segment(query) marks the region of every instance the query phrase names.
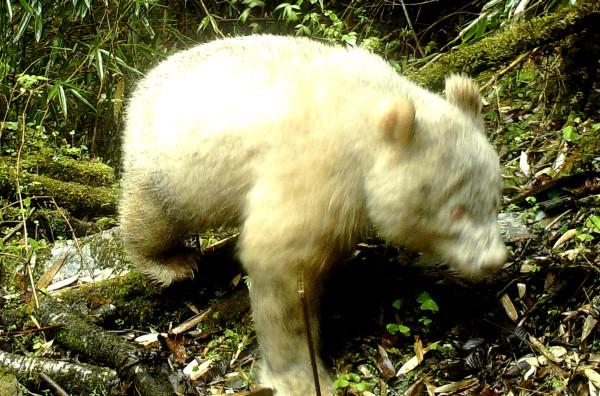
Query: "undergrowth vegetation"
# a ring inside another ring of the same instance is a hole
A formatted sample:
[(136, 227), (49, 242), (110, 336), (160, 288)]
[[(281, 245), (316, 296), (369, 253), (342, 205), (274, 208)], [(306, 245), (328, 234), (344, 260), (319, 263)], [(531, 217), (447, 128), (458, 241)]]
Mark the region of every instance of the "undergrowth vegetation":
[(400, 68), (414, 61), (423, 62), (435, 55), (437, 49), (456, 44), (465, 45), (481, 38), (503, 24), (553, 10), (563, 5), (565, 1), (459, 1), (452, 4), (407, 3), (403, 10), (399, 3), (389, 2), (349, 1), (336, 3), (308, 0), (276, 3), (257, 0), (229, 0), (212, 4), (201, 1), (167, 2), (144, 0), (97, 1), (67, 0), (52, 2), (37, 0), (15, 2), (5, 1), (0, 3), (0, 110), (0, 142), (6, 155), (15, 148), (14, 140), (25, 134), (25, 148), (42, 144), (60, 149), (68, 148), (70, 154), (90, 154), (118, 163), (118, 138), (127, 94), (143, 73), (169, 54), (198, 42), (226, 35), (265, 33), (304, 35), (338, 44), (355, 45), (367, 48), (383, 55)]
[[(475, 76), (483, 87), (486, 128), (502, 160), (504, 184), (502, 214), (510, 219), (507, 241), (511, 250), (510, 266), (489, 286), (467, 287), (451, 275), (433, 268), (390, 270), (387, 264), (411, 261), (400, 251), (384, 247), (375, 239), (358, 248), (351, 265), (360, 275), (347, 283), (352, 290), (331, 313), (327, 340), (344, 351), (344, 356), (333, 356), (337, 389), (349, 395), (442, 393), (489, 394), (576, 394), (587, 386), (600, 389), (600, 380), (584, 370), (596, 370), (600, 343), (593, 329), (598, 319), (600, 212), (600, 127), (598, 71), (598, 36), (589, 29), (576, 36), (514, 56), (513, 62)], [(120, 137), (128, 93), (147, 70), (175, 51), (222, 36), (256, 33), (303, 35), (338, 45), (359, 46), (382, 55), (399, 70), (417, 70), (449, 52), (466, 47), (513, 24), (569, 7), (572, 0), (486, 0), (441, 2), (347, 0), (343, 1), (301, 0), (278, 2), (256, 0), (192, 1), (120, 0), (116, 1), (64, 0), (0, 1), (0, 191), (0, 307), (9, 308), (34, 301), (32, 289), (45, 269), (35, 265), (47, 254), (49, 243), (90, 234), (114, 226)], [(221, 334), (203, 344), (195, 339), (185, 347), (214, 362), (225, 360), (219, 376), (232, 369), (224, 356), (240, 356), (253, 341), (248, 316), (241, 327), (237, 322), (211, 332)], [(20, 337), (15, 349), (39, 357), (53, 348), (43, 334)], [(8, 344), (0, 322), (0, 348)], [(117, 315), (111, 325), (118, 330), (124, 320)], [(229, 292), (215, 293), (216, 301)], [(212, 247), (220, 242), (205, 238)], [(442, 388), (447, 383), (457, 384), (455, 388)], [(155, 323), (143, 323), (144, 331)]]

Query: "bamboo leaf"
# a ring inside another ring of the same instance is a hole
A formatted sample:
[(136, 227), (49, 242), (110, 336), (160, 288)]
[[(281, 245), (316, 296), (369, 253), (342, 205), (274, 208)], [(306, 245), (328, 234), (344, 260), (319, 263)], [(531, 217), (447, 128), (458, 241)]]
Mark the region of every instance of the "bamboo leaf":
[(68, 115), (67, 108), (67, 102), (65, 92), (63, 87), (59, 82), (58, 87), (58, 92), (59, 104), (64, 117), (67, 118), (67, 113)]
[(133, 72), (139, 75), (143, 75), (143, 73), (133, 67), (128, 65), (124, 60), (119, 57), (115, 55), (110, 54), (107, 50), (98, 48), (98, 52), (99, 51), (106, 56), (115, 60), (116, 63), (121, 66), (128, 70)]
[(11, 0), (6, 0), (5, 3), (6, 3), (8, 18), (10, 22), (12, 19), (13, 13), (12, 9)]
[(43, 24), (42, 14), (40, 13), (35, 15), (34, 26), (35, 36), (36, 42), (39, 42), (42, 36)]
[(102, 53), (98, 47), (95, 52), (95, 61), (97, 71), (100, 81), (104, 81), (104, 69), (103, 62)]
[(26, 13), (24, 14), (23, 14), (19, 28), (19, 29), (13, 39), (13, 43), (17, 43), (20, 39), (24, 33), (28, 25), (31, 18), (31, 14), (30, 13)]
[[(30, 15), (33, 15), (34, 13), (34, 12), (31, 6), (24, 0), (19, 0), (20, 3)], [(9, 1), (11, 0), (7, 0)]]
[(48, 91), (47, 102), (48, 103), (55, 97), (58, 91), (58, 84), (54, 84), (51, 89)]
[(97, 109), (79, 92), (75, 89), (72, 88), (68, 90), (70, 92), (83, 103), (96, 113), (97, 111)]

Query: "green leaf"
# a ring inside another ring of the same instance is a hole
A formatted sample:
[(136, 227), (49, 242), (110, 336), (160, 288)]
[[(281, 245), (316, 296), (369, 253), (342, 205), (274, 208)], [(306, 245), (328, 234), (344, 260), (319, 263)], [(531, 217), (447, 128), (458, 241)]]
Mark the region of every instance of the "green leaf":
[(588, 242), (594, 240), (594, 238), (592, 235), (584, 233), (583, 233), (576, 235), (577, 239), (578, 239), (583, 242)]
[(369, 386), (370, 385), (364, 382), (360, 382), (355, 385), (354, 386), (355, 389), (360, 392), (364, 392), (368, 390)]
[(59, 105), (63, 114), (64, 117), (67, 118), (68, 109), (67, 106), (67, 102), (65, 92), (63, 87), (59, 82), (58, 87), (58, 93)]
[(242, 3), (246, 5), (248, 8), (263, 7), (265, 6), (265, 2), (260, 0), (243, 0)]
[(600, 216), (596, 215), (591, 215), (586, 219), (585, 223), (586, 227), (587, 227), (593, 232), (600, 233)]
[(34, 13), (34, 11), (30, 5), (24, 0), (19, 0), (20, 3), (30, 15), (33, 15)]
[(568, 125), (570, 126), (567, 126), (562, 129), (562, 133), (563, 139), (570, 142), (574, 142), (580, 138), (580, 135), (575, 132), (575, 128), (572, 125)]
[(251, 11), (251, 8), (245, 8), (242, 12), (238, 18), (239, 21), (243, 23), (245, 23), (250, 15)]
[(400, 310), (402, 308), (404, 301), (403, 299), (396, 299), (392, 304), (392, 306), (396, 309)]
[(36, 14), (34, 22), (34, 26), (35, 36), (36, 42), (39, 42), (41, 38), (43, 29), (43, 21), (41, 13), (40, 14)]
[(98, 47), (95, 52), (95, 64), (96, 68), (100, 81), (104, 81), (104, 71), (102, 53)]
[(112, 59), (114, 59), (117, 64), (121, 66), (130, 71), (143, 76), (143, 73), (135, 68), (130, 66), (122, 59), (117, 56), (110, 54), (107, 50), (98, 48), (100, 49), (97, 50), (102, 53), (104, 55)]
[(347, 388), (350, 384), (350, 383), (346, 378), (342, 377), (337, 379), (336, 379), (333, 384), (334, 389), (340, 389)]
[(68, 90), (83, 103), (89, 107), (90, 109), (96, 113), (97, 111), (97, 109), (84, 97), (75, 89), (71, 88)]
[(398, 329), (400, 333), (406, 336), (409, 336), (411, 332), (410, 328), (406, 326), (402, 325), (398, 325)]
[(300, 11), (300, 7), (297, 5), (293, 5), (289, 3), (280, 3), (274, 10), (274, 12), (281, 10), (281, 19), (282, 19), (288, 22), (293, 22), (298, 21), (299, 17), (296, 11)]
[(421, 303), (420, 308), (422, 310), (426, 310), (434, 312), (438, 312), (439, 308), (437, 304), (431, 297), (427, 292), (422, 292), (417, 298), (417, 302)]
[(6, 5), (7, 11), (9, 21), (13, 20), (12, 19), (13, 13), (12, 9), (11, 0), (7, 0), (5, 1)]
[(25, 13), (27, 14), (23, 14), (17, 33), (13, 38), (13, 43), (17, 43), (20, 39), (24, 33), (28, 25), (32, 15), (31, 13)]
[(360, 382), (360, 377), (358, 374), (354, 373), (349, 373), (344, 376), (350, 381), (353, 382)]
[(22, 87), (27, 90), (32, 88), (38, 81), (44, 81), (48, 80), (46, 77), (42, 76), (23, 74), (19, 74), (17, 77), (17, 83)]

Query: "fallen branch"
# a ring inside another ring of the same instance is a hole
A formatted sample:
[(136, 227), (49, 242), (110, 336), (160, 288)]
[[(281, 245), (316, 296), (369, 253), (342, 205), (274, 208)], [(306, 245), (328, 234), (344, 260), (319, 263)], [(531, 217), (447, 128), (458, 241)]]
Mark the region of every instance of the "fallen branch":
[(2, 370), (14, 375), (20, 382), (28, 386), (37, 387), (42, 380), (39, 376), (43, 373), (47, 374), (55, 382), (72, 394), (93, 394), (94, 392), (104, 394), (108, 394), (111, 389), (119, 386), (120, 381), (115, 371), (107, 368), (95, 366), (83, 363), (73, 363), (44, 358), (37, 358), (27, 357), (10, 353), (0, 350), (0, 366)]
[[(592, 181), (590, 184), (597, 185), (597, 183), (593, 183), (594, 180), (600, 179), (600, 173), (596, 172), (590, 172), (588, 173), (581, 173), (558, 177), (549, 181), (521, 192), (516, 195), (505, 203), (506, 205), (511, 204), (518, 204), (525, 200), (527, 197), (536, 196), (554, 188), (572, 188), (575, 186), (585, 185), (587, 181)], [(590, 192), (595, 193), (595, 190)]]

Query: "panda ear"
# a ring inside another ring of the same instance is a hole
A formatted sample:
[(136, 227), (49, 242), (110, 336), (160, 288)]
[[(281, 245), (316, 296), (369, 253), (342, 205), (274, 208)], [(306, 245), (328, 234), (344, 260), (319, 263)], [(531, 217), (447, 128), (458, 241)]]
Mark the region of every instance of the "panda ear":
[(464, 75), (453, 74), (447, 77), (445, 81), (445, 85), (446, 97), (449, 102), (452, 103), (470, 115), (476, 117), (480, 117), (482, 106), (482, 101), (478, 86), (476, 82)]
[(416, 111), (413, 103), (409, 99), (401, 98), (392, 101), (386, 104), (380, 120), (380, 125), (383, 137), (386, 142), (405, 147), (409, 145), (413, 137), (415, 126), (415, 115)]

